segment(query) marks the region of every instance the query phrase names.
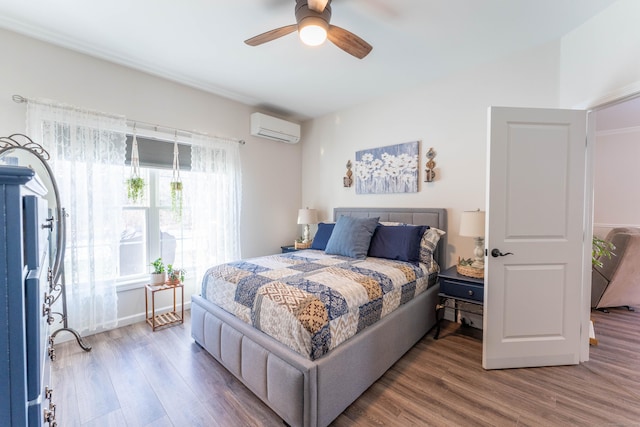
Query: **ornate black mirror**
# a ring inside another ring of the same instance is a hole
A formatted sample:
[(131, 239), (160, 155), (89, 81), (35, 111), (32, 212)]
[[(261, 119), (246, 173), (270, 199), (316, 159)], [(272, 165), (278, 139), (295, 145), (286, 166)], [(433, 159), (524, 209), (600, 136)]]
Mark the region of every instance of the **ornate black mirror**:
[(46, 198), (49, 206), (49, 215), (47, 221), (51, 225), (49, 268), (48, 274), (49, 290), (52, 299), (51, 306), (60, 300), (61, 312), (50, 312), (47, 320), (51, 325), (55, 320), (55, 316), (59, 316), (63, 327), (53, 332), (50, 339), (53, 340), (58, 332), (65, 331), (72, 333), (81, 347), (86, 351), (92, 350), (90, 346), (86, 344), (78, 332), (68, 327), (67, 310), (67, 303), (64, 273), (64, 261), (66, 242), (66, 212), (61, 203), (58, 187), (53, 173), (48, 163), (51, 155), (40, 145), (24, 134), (14, 134), (7, 137), (0, 137), (0, 164), (23, 166), (28, 167), (35, 171), (37, 178), (47, 190)]

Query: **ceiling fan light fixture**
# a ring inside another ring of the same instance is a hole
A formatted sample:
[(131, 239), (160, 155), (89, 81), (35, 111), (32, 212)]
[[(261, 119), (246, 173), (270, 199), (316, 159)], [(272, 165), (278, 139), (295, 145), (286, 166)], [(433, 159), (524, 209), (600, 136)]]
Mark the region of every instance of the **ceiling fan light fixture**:
[(331, 15), (331, 0), (296, 0), (295, 12), (296, 24), (279, 27), (245, 40), (246, 45), (257, 46), (284, 36), (298, 30), (299, 37), (304, 44), (311, 46), (321, 45), (327, 39), (336, 46), (356, 58), (362, 59), (370, 53), (372, 46), (363, 39), (349, 31), (334, 25), (330, 25)]
[(309, 46), (318, 46), (324, 43), (327, 38), (327, 34), (328, 24), (323, 19), (309, 17), (298, 24), (298, 31), (300, 40), (305, 44)]

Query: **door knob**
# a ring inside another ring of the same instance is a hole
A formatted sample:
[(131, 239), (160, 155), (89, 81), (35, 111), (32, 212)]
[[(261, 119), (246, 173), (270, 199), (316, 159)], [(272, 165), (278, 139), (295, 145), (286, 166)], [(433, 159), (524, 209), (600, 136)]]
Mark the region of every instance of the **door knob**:
[(496, 248), (494, 248), (493, 250), (492, 248), (491, 255), (494, 257), (504, 256), (508, 255), (512, 255), (514, 253), (509, 252), (505, 253), (500, 252), (500, 250)]

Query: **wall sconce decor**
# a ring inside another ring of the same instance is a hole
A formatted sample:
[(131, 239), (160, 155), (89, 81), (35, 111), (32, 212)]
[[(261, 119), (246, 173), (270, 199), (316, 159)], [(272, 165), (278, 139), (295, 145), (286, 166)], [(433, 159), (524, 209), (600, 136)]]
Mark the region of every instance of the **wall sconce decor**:
[(349, 159), (346, 165), (347, 170), (346, 175), (343, 179), (343, 183), (344, 187), (349, 187), (353, 184), (352, 173), (352, 163)]
[(432, 182), (435, 178), (436, 174), (434, 170), (437, 163), (433, 160), (436, 155), (436, 153), (432, 147), (427, 151), (426, 156), (427, 159), (425, 173), (425, 178), (424, 182)]

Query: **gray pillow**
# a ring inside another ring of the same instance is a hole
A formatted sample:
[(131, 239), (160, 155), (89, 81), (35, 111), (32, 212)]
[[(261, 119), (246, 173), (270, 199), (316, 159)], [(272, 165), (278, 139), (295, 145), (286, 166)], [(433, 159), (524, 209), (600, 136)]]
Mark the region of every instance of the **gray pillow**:
[(327, 254), (341, 255), (354, 258), (362, 259), (366, 258), (372, 236), (378, 224), (379, 217), (362, 218), (358, 217), (341, 216), (337, 220), (331, 236), (328, 241), (325, 250)]

